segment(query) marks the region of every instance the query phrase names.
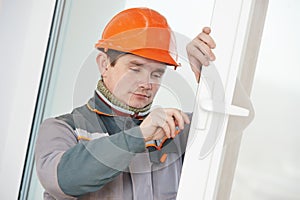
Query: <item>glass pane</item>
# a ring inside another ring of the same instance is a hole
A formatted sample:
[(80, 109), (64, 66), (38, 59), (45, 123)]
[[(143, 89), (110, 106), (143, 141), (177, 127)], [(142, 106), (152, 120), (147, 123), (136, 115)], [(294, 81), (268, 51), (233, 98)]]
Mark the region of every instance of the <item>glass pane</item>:
[(300, 51), (300, 41), (299, 36), (300, 32), (299, 23), (300, 15), (299, 11), (300, 7), (300, 2), (292, 0), (283, 1), (277, 0), (269, 1), (269, 5), (267, 15), (259, 56), (251, 98), (256, 113), (254, 120), (244, 132), (231, 195), (231, 200), (264, 200), (268, 199), (273, 200), (295, 200), (300, 198), (300, 175), (299, 171), (300, 165), (300, 159), (299, 155), (300, 149), (299, 145), (300, 137), (299, 133), (300, 93), (300, 81), (299, 77), (300, 71), (300, 64), (298, 55)]

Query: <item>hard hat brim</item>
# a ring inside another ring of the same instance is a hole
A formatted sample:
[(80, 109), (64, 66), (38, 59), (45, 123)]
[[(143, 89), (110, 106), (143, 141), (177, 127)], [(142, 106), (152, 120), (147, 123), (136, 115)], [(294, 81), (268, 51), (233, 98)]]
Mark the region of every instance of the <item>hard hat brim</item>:
[(177, 55), (174, 55), (174, 59), (171, 55), (171, 53), (165, 50), (159, 49), (138, 49), (130, 52), (131, 53), (135, 55), (141, 56), (142, 57), (160, 62), (171, 66), (179, 66), (179, 64), (175, 61)]

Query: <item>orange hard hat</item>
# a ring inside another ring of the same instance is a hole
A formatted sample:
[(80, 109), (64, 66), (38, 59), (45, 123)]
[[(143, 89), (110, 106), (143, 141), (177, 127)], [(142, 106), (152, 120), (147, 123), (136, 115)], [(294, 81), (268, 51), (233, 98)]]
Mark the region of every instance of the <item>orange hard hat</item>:
[(102, 37), (95, 46), (97, 48), (111, 49), (119, 51), (126, 52), (146, 58), (162, 62), (174, 66), (180, 66), (176, 61), (177, 59), (176, 42), (173, 33), (166, 20), (165, 17), (156, 11), (148, 8), (131, 8), (121, 12), (114, 16), (106, 26), (103, 32)]

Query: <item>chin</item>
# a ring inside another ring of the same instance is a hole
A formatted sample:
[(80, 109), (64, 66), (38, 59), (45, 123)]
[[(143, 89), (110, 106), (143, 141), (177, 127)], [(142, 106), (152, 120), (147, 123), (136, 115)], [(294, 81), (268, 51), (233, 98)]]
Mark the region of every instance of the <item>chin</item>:
[(128, 104), (126, 104), (132, 107), (140, 109), (145, 107), (150, 104), (152, 99), (148, 98), (141, 97), (135, 96), (133, 96), (128, 100)]
[(140, 109), (145, 107), (146, 106), (150, 104), (150, 101), (149, 103), (147, 102), (148, 103), (142, 102), (131, 102), (130, 101), (129, 106)]
[(128, 105), (131, 106), (131, 107), (140, 109), (143, 108), (149, 104), (140, 104), (134, 103), (136, 104), (132, 104)]

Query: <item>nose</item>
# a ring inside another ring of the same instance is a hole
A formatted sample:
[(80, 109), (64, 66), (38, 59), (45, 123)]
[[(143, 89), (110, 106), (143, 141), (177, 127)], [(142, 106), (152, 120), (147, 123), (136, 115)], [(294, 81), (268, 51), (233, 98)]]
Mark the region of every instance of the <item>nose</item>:
[(143, 76), (140, 81), (139, 86), (140, 88), (150, 90), (152, 89), (152, 84), (153, 84), (151, 80), (150, 74), (146, 74), (148, 75)]

